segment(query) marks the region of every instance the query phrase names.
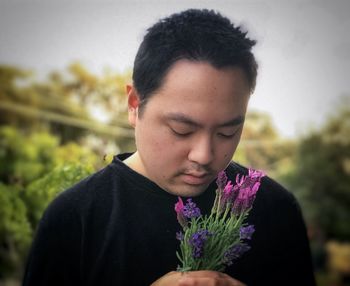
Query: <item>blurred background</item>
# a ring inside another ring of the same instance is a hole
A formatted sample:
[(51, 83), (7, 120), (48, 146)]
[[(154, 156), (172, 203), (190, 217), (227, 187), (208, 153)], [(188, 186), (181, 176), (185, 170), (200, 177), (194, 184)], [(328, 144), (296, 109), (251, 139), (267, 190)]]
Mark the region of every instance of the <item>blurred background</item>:
[(28, 251), (39, 220), (48, 203), (59, 193), (74, 183), (108, 164), (116, 153), (134, 150), (133, 130), (127, 124), (125, 85), (131, 81), (131, 72), (136, 51), (147, 28), (161, 17), (189, 8), (208, 8), (217, 10), (248, 32), (248, 36), (259, 41), (254, 50), (259, 63), (259, 73), (256, 91), (252, 96), (244, 132), (234, 160), (251, 167), (263, 170), (295, 194), (301, 205), (308, 230), (318, 285), (350, 285), (350, 81), (348, 68), (350, 63), (350, 2), (346, 0), (326, 1), (224, 1), (166, 0), (118, 1), (0, 0), (0, 285), (19, 285)]

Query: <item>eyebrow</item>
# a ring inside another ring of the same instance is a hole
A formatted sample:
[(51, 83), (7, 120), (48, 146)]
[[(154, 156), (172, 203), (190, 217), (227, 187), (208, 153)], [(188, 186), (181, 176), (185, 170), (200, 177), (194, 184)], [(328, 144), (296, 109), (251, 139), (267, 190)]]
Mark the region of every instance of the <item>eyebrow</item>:
[[(167, 118), (166, 119), (183, 123), (196, 127), (202, 127), (202, 124), (199, 123), (192, 119), (186, 115), (182, 113), (170, 113), (165, 116)], [(218, 127), (229, 127), (239, 125), (245, 121), (245, 116), (240, 115), (228, 121), (218, 125)]]

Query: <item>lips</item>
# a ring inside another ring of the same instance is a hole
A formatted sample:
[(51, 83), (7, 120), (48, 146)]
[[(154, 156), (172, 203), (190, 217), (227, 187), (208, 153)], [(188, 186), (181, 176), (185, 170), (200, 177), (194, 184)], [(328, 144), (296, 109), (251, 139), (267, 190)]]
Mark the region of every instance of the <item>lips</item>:
[(185, 183), (192, 185), (202, 185), (208, 183), (208, 181), (209, 177), (210, 177), (208, 173), (185, 173), (182, 175)]
[(200, 178), (201, 177), (207, 176), (209, 174), (206, 172), (187, 172), (189, 173), (185, 173), (183, 174), (188, 175)]

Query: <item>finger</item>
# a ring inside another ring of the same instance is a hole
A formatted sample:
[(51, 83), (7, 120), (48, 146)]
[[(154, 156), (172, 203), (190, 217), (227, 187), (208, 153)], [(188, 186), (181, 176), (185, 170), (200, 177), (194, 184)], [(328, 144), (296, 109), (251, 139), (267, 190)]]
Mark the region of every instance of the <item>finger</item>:
[(205, 286), (247, 286), (237, 280), (231, 279), (219, 279), (192, 277), (183, 277), (178, 281), (178, 285), (181, 286), (194, 286), (198, 285)]
[(245, 284), (235, 279), (224, 273), (214, 271), (210, 271), (204, 270), (206, 271), (197, 271), (187, 272), (180, 278), (179, 283), (180, 286), (199, 285), (207, 285), (228, 286), (246, 286)]
[(186, 276), (187, 275), (190, 277), (205, 277), (220, 278), (228, 276), (224, 273), (216, 271), (206, 270), (200, 270), (196, 271), (192, 271), (186, 272)]

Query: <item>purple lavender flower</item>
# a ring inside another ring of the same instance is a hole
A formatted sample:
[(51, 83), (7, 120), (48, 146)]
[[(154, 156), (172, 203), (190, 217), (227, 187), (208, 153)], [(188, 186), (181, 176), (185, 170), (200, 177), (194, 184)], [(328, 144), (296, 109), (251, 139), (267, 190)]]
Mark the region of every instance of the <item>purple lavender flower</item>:
[(187, 201), (186, 205), (184, 206), (182, 211), (184, 216), (189, 219), (199, 217), (201, 216), (201, 214), (200, 210), (192, 200), (190, 197)]
[(246, 239), (250, 240), (255, 230), (254, 225), (249, 225), (245, 227), (242, 226), (240, 229), (240, 239)]
[(250, 246), (246, 244), (242, 243), (233, 246), (226, 251), (224, 255), (223, 260), (222, 262), (228, 266), (232, 265), (233, 264), (233, 260), (236, 259), (246, 252), (250, 249)]
[(199, 258), (202, 256), (204, 245), (209, 236), (213, 235), (208, 230), (204, 229), (203, 230), (199, 230), (199, 231), (193, 234), (189, 240), (189, 243), (192, 247), (192, 254), (194, 258)]
[(225, 172), (226, 171), (223, 171), (219, 172), (219, 173), (217, 177), (216, 183), (218, 187), (221, 191), (225, 188), (227, 181), (227, 176)]
[(260, 181), (264, 174), (264, 173), (255, 170), (249, 169), (248, 175), (244, 176), (236, 175), (236, 185), (234, 186), (234, 190), (238, 191), (238, 195), (234, 202), (232, 211), (238, 215), (248, 210), (252, 207), (257, 192), (260, 186)]
[(224, 188), (223, 193), (225, 197), (229, 197), (231, 194), (233, 190), (233, 186), (231, 182), (232, 181), (228, 181), (228, 182)]
[(222, 192), (221, 201), (220, 199), (219, 213), (225, 211), (226, 207), (227, 204), (231, 204), (235, 199), (238, 193), (238, 191), (234, 190), (233, 186), (231, 182), (232, 181), (228, 181)]
[(230, 180), (225, 187), (224, 192), (224, 198), (228, 203), (232, 203), (236, 198), (238, 194), (239, 193), (237, 189), (234, 188)]
[(260, 182), (256, 182), (253, 187), (248, 186), (240, 189), (237, 197), (234, 203), (233, 208), (235, 213), (238, 214), (242, 213), (250, 209), (252, 206), (255, 199), (256, 193), (260, 185)]
[[(261, 183), (261, 179), (264, 175), (262, 172), (249, 169), (246, 175), (237, 174), (234, 187), (224, 171), (218, 174), (216, 182), (218, 187), (216, 191), (215, 200), (211, 211), (210, 216), (202, 216), (200, 210), (192, 200), (188, 197), (185, 205), (180, 196), (175, 206), (177, 218), (183, 229), (176, 233), (176, 237), (180, 242), (180, 247), (181, 253), (176, 253), (182, 264), (180, 271), (207, 269), (223, 269), (227, 266), (232, 265), (234, 261), (251, 248), (246, 241), (251, 240), (252, 236), (255, 231), (254, 225), (248, 225), (243, 222), (253, 205), (256, 195)], [(215, 234), (224, 237), (228, 237), (233, 238), (228, 241), (222, 241), (223, 244), (216, 245), (218, 242), (209, 237)], [(207, 229), (216, 229), (212, 233)]]
[(248, 173), (248, 177), (249, 177), (253, 179), (259, 179), (265, 176), (265, 173), (259, 170), (254, 170), (249, 168)]
[(178, 197), (178, 201), (175, 205), (175, 210), (177, 215), (177, 219), (180, 224), (183, 228), (187, 226), (187, 220), (183, 212), (184, 210), (184, 205), (182, 200), (181, 197)]
[(181, 213), (183, 211), (184, 205), (182, 200), (181, 197), (178, 197), (178, 201), (175, 205), (175, 209), (176, 213)]
[(184, 233), (181, 231), (180, 231), (176, 233), (176, 239), (179, 239), (177, 240), (182, 241), (184, 238)]
[(236, 179), (236, 184), (235, 188), (241, 188), (252, 187), (256, 182), (260, 182), (261, 178), (265, 176), (265, 174), (261, 171), (250, 169), (248, 169), (248, 175), (245, 175), (247, 176), (237, 174)]

